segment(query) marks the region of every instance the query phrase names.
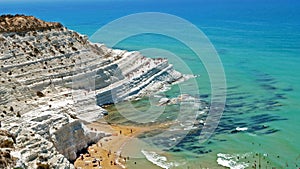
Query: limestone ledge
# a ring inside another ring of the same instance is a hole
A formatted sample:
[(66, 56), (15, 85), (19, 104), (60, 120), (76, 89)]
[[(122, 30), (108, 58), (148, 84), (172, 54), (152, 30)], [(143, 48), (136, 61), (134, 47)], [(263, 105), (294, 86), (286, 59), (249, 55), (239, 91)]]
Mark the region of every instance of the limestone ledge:
[[(126, 100), (137, 99), (158, 91), (174, 83), (184, 80), (188, 78), (175, 70), (164, 58), (152, 59), (143, 56), (138, 52), (130, 52), (123, 50), (111, 49), (102, 44), (90, 43), (86, 37), (68, 29), (59, 24), (46, 22), (30, 17), (19, 16), (0, 18), (0, 64), (1, 68), (0, 75), (0, 113), (1, 129), (12, 134), (14, 139), (13, 147), (6, 147), (12, 156), (18, 159), (15, 165), (24, 168), (36, 168), (40, 165), (47, 165), (51, 168), (74, 168), (70, 162), (76, 159), (76, 153), (101, 138), (110, 134), (99, 131), (92, 131), (86, 128), (83, 123), (98, 120), (108, 113), (101, 106)], [(14, 25), (22, 24), (21, 30), (14, 30)], [(33, 21), (37, 21), (39, 25), (35, 27)]]
[[(13, 156), (18, 159), (16, 166), (23, 168), (38, 168), (39, 164), (46, 164), (54, 168), (74, 168), (70, 162), (76, 159), (76, 153), (85, 148), (92, 143), (96, 143), (99, 139), (111, 135), (108, 133), (104, 133), (100, 131), (92, 131), (84, 126), (83, 122), (79, 119), (74, 118), (76, 108), (73, 101), (69, 98), (63, 99), (65, 91), (61, 89), (62, 96), (53, 96), (56, 94), (50, 94), (38, 100), (27, 101), (31, 108), (29, 112), (25, 113), (19, 118), (8, 117), (3, 119), (2, 128), (10, 132), (15, 140), (14, 146), (11, 150)], [(57, 98), (49, 104), (46, 100), (52, 99)]]

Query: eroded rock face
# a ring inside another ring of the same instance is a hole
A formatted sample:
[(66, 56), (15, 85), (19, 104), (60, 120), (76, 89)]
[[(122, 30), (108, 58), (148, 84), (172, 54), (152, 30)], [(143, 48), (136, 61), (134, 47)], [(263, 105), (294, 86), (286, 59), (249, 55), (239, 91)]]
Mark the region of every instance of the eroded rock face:
[[(76, 153), (91, 143), (101, 138), (109, 135), (101, 132), (92, 132), (83, 125), (82, 121), (91, 122), (103, 117), (108, 112), (99, 106), (127, 100), (139, 98), (154, 92), (165, 86), (184, 78), (181, 74), (173, 69), (166, 59), (149, 59), (136, 52), (129, 52), (122, 50), (111, 49), (102, 44), (94, 44), (88, 41), (86, 37), (67, 29), (58, 23), (45, 22), (30, 16), (1, 16), (0, 21), (0, 64), (1, 68), (0, 75), (0, 112), (1, 130), (10, 132), (15, 140), (1, 149), (13, 146), (14, 152), (9, 152), (16, 160), (15, 165), (21, 167), (36, 168), (40, 166), (47, 166), (51, 168), (74, 168), (70, 162), (76, 158)], [(0, 137), (0, 139), (12, 140)]]
[(17, 159), (11, 156), (11, 149), (0, 149), (0, 168), (12, 168), (16, 165), (16, 161)]
[(14, 148), (14, 140), (15, 142), (13, 135), (7, 131), (5, 130), (0, 130), (0, 148)]
[(14, 140), (15, 142), (13, 135), (9, 132), (5, 130), (0, 130), (0, 168), (11, 168), (15, 166), (16, 162), (16, 158), (12, 157), (10, 154), (11, 152), (14, 148)]
[(109, 134), (98, 132), (93, 132), (86, 128), (79, 121), (75, 121), (71, 123), (70, 123), (57, 131), (53, 134), (52, 139), (53, 141), (54, 139), (54, 144), (58, 151), (70, 160), (75, 161), (77, 157), (76, 154), (78, 150), (82, 150), (84, 149), (93, 143), (96, 143), (99, 139), (104, 137), (108, 135)]

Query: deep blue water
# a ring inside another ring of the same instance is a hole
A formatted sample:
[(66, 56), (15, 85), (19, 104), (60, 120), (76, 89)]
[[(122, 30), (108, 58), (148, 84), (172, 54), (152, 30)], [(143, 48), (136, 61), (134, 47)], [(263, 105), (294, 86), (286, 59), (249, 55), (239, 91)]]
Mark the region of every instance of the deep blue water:
[[(216, 163), (217, 153), (222, 153), (231, 155), (253, 153), (269, 154), (262, 166), (275, 166), (285, 168), (297, 168), (296, 165), (300, 166), (299, 126), (300, 114), (300, 76), (300, 2), (296, 0), (218, 0), (189, 0), (185, 1), (173, 0), (160, 1), (156, 0), (126, 0), (111, 1), (107, 0), (99, 1), (58, 1), (48, 2), (32, 1), (16, 2), (0, 1), (0, 13), (20, 13), (33, 16), (49, 21), (59, 21), (69, 28), (90, 36), (102, 26), (113, 20), (123, 16), (139, 12), (162, 12), (172, 14), (183, 18), (194, 24), (206, 34), (218, 52), (224, 66), (228, 89), (226, 108), (216, 133), (209, 143), (200, 146), (196, 141), (197, 135), (191, 135), (173, 149), (179, 151), (173, 155), (187, 154), (194, 158), (190, 162), (191, 166), (199, 166), (199, 164)], [(204, 67), (190, 50), (175, 40), (154, 35), (143, 35), (130, 38), (120, 43), (117, 47), (129, 50), (139, 50), (151, 47), (157, 47), (171, 51), (181, 57), (192, 70), (194, 74), (201, 75), (197, 80), (199, 87), (200, 94), (209, 96), (210, 90), (209, 79)], [(248, 127), (248, 131), (236, 133), (231, 132), (237, 127)], [(179, 90), (174, 86), (167, 94), (171, 96), (177, 96)], [(249, 160), (242, 160), (252, 164), (256, 158), (250, 155)], [(181, 69), (174, 63), (175, 68)]]

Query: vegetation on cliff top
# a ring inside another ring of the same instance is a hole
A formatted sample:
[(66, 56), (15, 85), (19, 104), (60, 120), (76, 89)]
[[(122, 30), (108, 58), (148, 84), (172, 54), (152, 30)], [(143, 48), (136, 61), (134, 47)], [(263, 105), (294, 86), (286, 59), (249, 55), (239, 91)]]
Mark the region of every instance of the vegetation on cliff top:
[(27, 16), (18, 14), (14, 15), (13, 15), (7, 14), (9, 15), (1, 15), (0, 18), (0, 33), (11, 32), (24, 32), (33, 31), (46, 30), (58, 28), (62, 28), (64, 26), (63, 25), (57, 22), (46, 22), (36, 18), (32, 16)]

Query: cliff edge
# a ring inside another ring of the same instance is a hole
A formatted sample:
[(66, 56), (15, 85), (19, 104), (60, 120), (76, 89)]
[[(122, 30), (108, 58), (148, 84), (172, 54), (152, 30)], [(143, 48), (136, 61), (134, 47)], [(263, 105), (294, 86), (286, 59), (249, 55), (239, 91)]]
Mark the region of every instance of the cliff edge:
[(1, 15), (0, 20), (0, 63), (1, 67), (0, 74), (0, 123), (1, 131), (10, 133), (5, 136), (0, 135), (0, 139), (6, 140), (9, 144), (1, 146), (1, 150), (7, 157), (7, 163), (0, 161), (0, 168), (20, 167), (25, 168), (37, 168), (42, 166), (52, 168), (75, 168), (70, 162), (76, 159), (76, 153), (85, 148), (90, 144), (110, 134), (97, 131), (90, 131), (82, 122), (91, 122), (103, 117), (108, 112), (100, 106), (132, 99), (136, 99), (158, 91), (166, 86), (185, 78), (182, 74), (174, 70), (167, 60), (162, 58), (152, 59), (143, 56), (138, 52), (131, 52), (109, 48), (102, 44), (96, 44), (89, 42), (87, 37), (63, 27), (60, 23), (42, 21), (32, 16), (16, 15)]

